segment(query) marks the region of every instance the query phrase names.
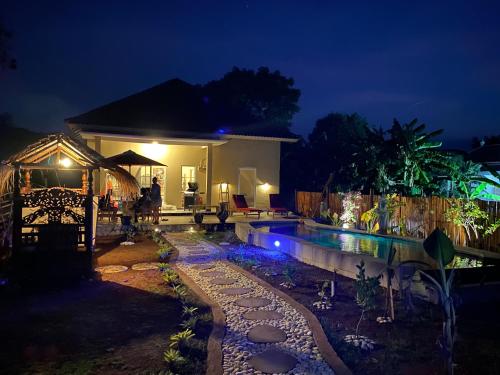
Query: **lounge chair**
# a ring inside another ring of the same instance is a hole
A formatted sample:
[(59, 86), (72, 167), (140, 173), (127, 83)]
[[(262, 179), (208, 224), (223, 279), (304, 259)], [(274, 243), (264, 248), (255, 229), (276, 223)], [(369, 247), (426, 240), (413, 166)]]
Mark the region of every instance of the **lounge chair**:
[(275, 214), (280, 214), (288, 216), (288, 214), (289, 210), (284, 206), (280, 198), (280, 194), (269, 194), (270, 203), (270, 207), (269, 211), (273, 213), (273, 218)]
[(241, 195), (233, 194), (233, 200), (235, 205), (235, 209), (234, 212), (242, 212), (246, 216), (250, 214), (257, 214), (259, 219), (262, 212), (262, 210), (255, 208), (249, 207), (244, 196), (245, 195)]

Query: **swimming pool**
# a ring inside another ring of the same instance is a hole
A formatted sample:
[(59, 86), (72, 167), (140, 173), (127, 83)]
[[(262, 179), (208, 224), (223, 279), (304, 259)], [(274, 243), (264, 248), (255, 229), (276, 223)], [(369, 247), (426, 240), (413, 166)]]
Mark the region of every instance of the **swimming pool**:
[[(387, 237), (334, 229), (317, 228), (295, 222), (254, 222), (250, 224), (259, 231), (294, 237), (325, 247), (348, 253), (357, 254), (363, 254), (384, 260), (386, 259), (391, 246), (396, 249), (395, 262), (399, 263), (405, 261), (420, 261), (435, 265), (434, 261), (425, 252), (421, 242), (396, 238)], [(482, 258), (466, 254), (459, 253), (448, 267), (455, 268), (476, 268), (486, 265)]]

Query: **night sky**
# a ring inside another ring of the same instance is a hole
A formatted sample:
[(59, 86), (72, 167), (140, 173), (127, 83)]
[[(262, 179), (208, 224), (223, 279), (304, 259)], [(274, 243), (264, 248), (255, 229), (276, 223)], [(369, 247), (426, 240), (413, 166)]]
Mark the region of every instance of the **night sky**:
[(431, 129), (444, 128), (447, 147), (468, 146), (472, 137), (500, 133), (500, 2), (490, 1), (289, 1), (113, 1), (4, 1), (0, 3), (0, 19), (13, 34), (12, 47), (18, 62), (18, 70), (0, 73), (0, 112), (11, 112), (16, 125), (41, 130), (57, 130), (63, 128), (63, 119), (175, 77), (194, 83), (203, 83), (220, 77), (234, 66), (254, 69), (262, 65), (295, 78), (295, 86), (301, 90), (300, 113), (294, 118), (293, 131), (307, 135), (317, 119), (332, 111), (360, 113), (373, 125), (388, 128), (394, 116), (405, 122), (417, 117)]

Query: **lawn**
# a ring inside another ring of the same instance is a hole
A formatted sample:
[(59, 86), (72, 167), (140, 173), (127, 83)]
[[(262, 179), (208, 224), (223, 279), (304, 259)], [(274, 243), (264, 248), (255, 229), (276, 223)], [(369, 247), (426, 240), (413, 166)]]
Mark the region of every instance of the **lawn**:
[[(74, 374), (110, 374), (157, 373), (165, 369), (163, 354), (169, 345), (169, 336), (181, 330), (179, 326), (183, 319), (181, 301), (175, 297), (158, 270), (136, 271), (130, 269), (126, 272), (107, 274), (72, 284), (38, 288), (18, 289), (5, 292), (0, 303), (0, 353), (1, 373)], [(129, 266), (140, 261), (157, 260), (157, 244), (144, 237), (139, 237), (133, 246), (119, 246), (113, 241), (98, 244), (97, 265), (119, 264)], [(210, 314), (207, 307), (199, 304), (199, 312), (207, 318), (197, 335), (195, 344), (200, 348), (200, 357), (186, 373), (204, 372), (206, 352), (206, 343), (210, 330)], [(197, 301), (192, 295), (190, 300)]]

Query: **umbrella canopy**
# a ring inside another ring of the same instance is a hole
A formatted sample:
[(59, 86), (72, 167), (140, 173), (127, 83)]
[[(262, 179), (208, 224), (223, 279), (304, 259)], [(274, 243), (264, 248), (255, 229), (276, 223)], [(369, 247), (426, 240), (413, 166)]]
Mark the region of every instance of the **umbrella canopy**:
[(139, 166), (166, 166), (166, 165), (136, 153), (131, 150), (129, 150), (120, 154), (109, 157), (104, 160), (114, 163), (118, 165)]

